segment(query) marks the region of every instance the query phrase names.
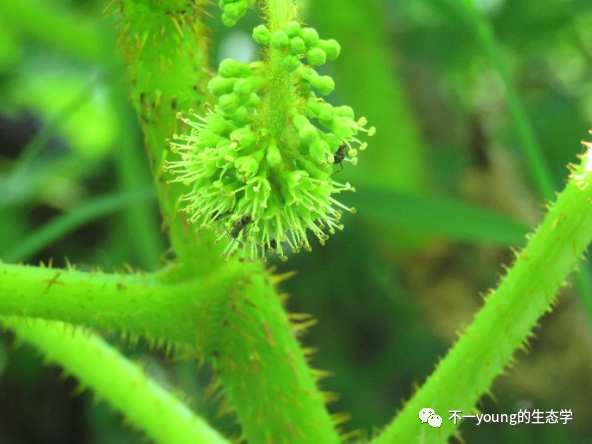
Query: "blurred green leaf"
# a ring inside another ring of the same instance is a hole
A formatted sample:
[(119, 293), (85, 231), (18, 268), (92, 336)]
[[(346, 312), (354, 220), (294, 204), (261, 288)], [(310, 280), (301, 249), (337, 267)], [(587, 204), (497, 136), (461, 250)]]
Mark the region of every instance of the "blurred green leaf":
[(72, 212), (59, 216), (36, 231), (21, 239), (16, 240), (12, 247), (3, 252), (2, 259), (6, 262), (19, 262), (33, 255), (65, 235), (86, 223), (104, 216), (113, 212), (126, 209), (131, 205), (154, 197), (153, 187), (148, 187), (133, 192), (119, 193), (98, 198), (79, 206)]
[(457, 241), (472, 242), (484, 242), (503, 245), (523, 245), (528, 230), (528, 226), (508, 217), (487, 209), (450, 198), (423, 194), (412, 194), (375, 188), (360, 187), (360, 191), (348, 196), (347, 203), (355, 206), (359, 215), (371, 221), (386, 225), (404, 228), (410, 231), (421, 231), (428, 234), (447, 236)]
[(119, 128), (106, 86), (101, 84), (97, 76), (92, 76), (89, 82), (89, 72), (73, 70), (62, 72), (58, 70), (46, 70), (40, 74), (40, 65), (48, 61), (36, 60), (29, 68), (27, 72), (15, 86), (14, 92), (16, 101), (40, 114), (43, 120), (54, 122), (52, 129), (67, 138), (72, 149), (81, 155), (91, 158), (101, 158), (114, 146), (114, 142), (119, 132)]

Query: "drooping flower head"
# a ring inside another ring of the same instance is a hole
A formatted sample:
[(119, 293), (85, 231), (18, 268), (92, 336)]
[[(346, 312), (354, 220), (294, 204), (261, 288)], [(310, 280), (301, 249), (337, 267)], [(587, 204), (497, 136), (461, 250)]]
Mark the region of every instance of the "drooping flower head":
[(181, 158), (166, 163), (165, 169), (177, 175), (173, 181), (185, 184), (190, 190), (180, 198), (189, 221), (202, 230), (213, 230), (218, 234), (217, 240), (228, 239), (228, 244), (222, 255), (228, 257), (238, 254), (241, 260), (265, 259), (268, 252), (275, 252), (285, 261), (287, 251), (311, 250), (307, 235), (309, 229), (323, 245), (329, 235), (344, 228), (340, 222), (343, 211), (356, 212), (335, 199), (334, 195), (344, 191), (356, 191), (349, 183), (342, 184), (333, 180), (332, 176), (345, 161), (356, 165), (358, 150), (364, 150), (368, 144), (357, 139), (361, 131), (371, 135), (375, 132), (374, 126), (366, 130), (366, 118), (355, 119), (353, 110), (346, 106), (335, 107), (316, 96), (329, 94), (335, 88), (332, 77), (319, 75), (313, 67), (338, 58), (341, 46), (334, 40), (321, 40), (314, 28), (302, 28), (298, 22), (292, 20), (284, 28), (273, 33), (263, 24), (253, 30), (253, 39), (266, 47), (265, 60), (248, 64), (229, 59), (221, 61), (218, 73), (208, 84), (209, 91), (218, 99), (213, 108), (206, 107), (203, 117), (192, 110), (178, 116), (191, 130), (189, 134), (175, 135), (170, 149)]

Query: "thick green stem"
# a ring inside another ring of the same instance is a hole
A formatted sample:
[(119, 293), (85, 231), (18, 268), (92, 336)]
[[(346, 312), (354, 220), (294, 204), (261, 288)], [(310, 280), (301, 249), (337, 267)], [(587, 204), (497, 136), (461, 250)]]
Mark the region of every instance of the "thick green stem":
[(159, 443), (168, 444), (207, 443), (216, 444), (229, 442), (201, 418), (196, 416), (182, 402), (146, 376), (140, 367), (127, 359), (96, 335), (85, 329), (73, 327), (58, 321), (48, 322), (44, 321), (12, 317), (5, 319), (6, 324), (16, 333), (19, 338), (32, 344), (41, 350), (46, 358), (59, 364), (70, 374), (80, 379), (83, 387), (91, 387), (98, 397), (106, 399), (115, 409), (120, 411), (134, 425), (144, 430), (149, 437)]
[[(552, 308), (559, 288), (577, 264), (592, 238), (592, 158), (589, 149), (567, 185), (526, 247), (517, 255), (515, 263), (504, 278), (495, 292), (486, 298), (484, 306), (470, 326), (433, 373), (397, 417), (374, 442), (383, 443), (444, 442), (454, 431), (456, 427), (452, 421), (448, 421), (449, 411), (460, 410), (464, 413), (472, 412), (477, 401), (489, 388), (493, 380), (511, 362), (514, 351), (518, 348), (524, 347), (530, 334), (538, 319)], [(427, 407), (433, 408), (444, 420), (440, 428), (432, 428), (420, 423), (418, 416), (419, 410)]]
[(333, 426), (334, 421), (328, 413), (324, 404), (324, 395), (316, 388), (316, 380), (320, 373), (311, 370), (294, 334), (302, 329), (303, 325), (291, 324), (273, 287), (269, 282), (269, 276), (253, 266), (236, 285), (230, 295), (229, 308), (226, 314), (219, 342), (220, 349), (215, 361), (219, 370), (222, 384), (232, 406), (239, 418), (247, 442), (254, 443), (332, 443), (339, 442), (339, 436)]
[(57, 320), (97, 328), (121, 331), (133, 337), (143, 336), (158, 344), (178, 344), (194, 349), (199, 356), (208, 354), (220, 327), (222, 311), (236, 276), (236, 264), (230, 263), (207, 277), (202, 277), (183, 283), (169, 283), (172, 270), (158, 274), (136, 274), (120, 275), (97, 272), (90, 273), (73, 270), (65, 270), (37, 267), (0, 264), (0, 312), (4, 315), (16, 315)]
[[(266, 62), (269, 67), (268, 85), (269, 91), (264, 98), (264, 104), (260, 108), (262, 126), (269, 129), (273, 137), (279, 145), (281, 150), (287, 150), (293, 131), (291, 121), (294, 104), (298, 100), (294, 88), (294, 75), (283, 67), (282, 63), (284, 56), (283, 52), (269, 47), (266, 57)], [(296, 19), (297, 11), (291, 1), (267, 1), (267, 24), (272, 33), (282, 29), (290, 21)]]
[(200, 248), (204, 241), (209, 243), (209, 236), (198, 237), (195, 230), (188, 226), (186, 218), (178, 212), (178, 198), (188, 189), (180, 183), (167, 183), (172, 177), (162, 169), (164, 162), (170, 154), (164, 142), (175, 134), (187, 132), (175, 115), (180, 111), (185, 112), (192, 108), (199, 109), (207, 100), (205, 88), (209, 78), (207, 70), (209, 61), (207, 47), (208, 33), (201, 19), (206, 1), (187, 2), (180, 0), (155, 1), (139, 0), (121, 0), (119, 3), (122, 17), (121, 30), (121, 43), (133, 85), (132, 101), (139, 115), (145, 138), (145, 142), (157, 188), (164, 224), (168, 228), (170, 239), (181, 266), (189, 276), (210, 271), (221, 264), (216, 248)]
[(267, 16), (267, 20), (269, 28), (272, 32), (283, 29), (288, 22), (295, 19), (297, 14), (297, 9), (292, 0), (267, 0), (266, 5), (268, 14)]

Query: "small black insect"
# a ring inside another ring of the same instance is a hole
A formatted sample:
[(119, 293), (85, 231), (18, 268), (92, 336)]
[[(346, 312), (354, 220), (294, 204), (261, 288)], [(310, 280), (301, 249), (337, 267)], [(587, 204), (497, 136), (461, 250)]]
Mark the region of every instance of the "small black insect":
[(269, 242), (269, 249), (271, 250), (275, 250), (277, 248), (277, 244), (276, 240), (272, 238)]
[(229, 212), (230, 211), (228, 211), (221, 213), (217, 210), (215, 210), (211, 213), (210, 214), (210, 219), (211, 217), (212, 221), (216, 221), (220, 219)]
[(245, 227), (248, 224), (252, 221), (251, 215), (249, 213), (245, 213), (247, 214), (242, 215), (240, 219), (237, 220), (233, 223), (231, 233), (230, 231), (230, 236), (235, 239), (239, 236), (240, 233)]
[(346, 156), (347, 145), (346, 144), (342, 144), (335, 153), (334, 156), (334, 165), (337, 164), (341, 166), (340, 170), (333, 173), (330, 177), (335, 174), (342, 171), (343, 169), (343, 165), (342, 163)]

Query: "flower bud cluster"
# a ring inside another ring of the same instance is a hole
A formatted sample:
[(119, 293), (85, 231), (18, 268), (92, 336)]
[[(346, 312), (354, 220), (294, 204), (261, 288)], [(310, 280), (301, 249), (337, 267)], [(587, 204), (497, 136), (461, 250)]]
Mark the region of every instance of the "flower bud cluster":
[(329, 94), (335, 86), (330, 76), (321, 76), (311, 67), (300, 62), (306, 57), (310, 65), (320, 65), (337, 57), (341, 48), (335, 40), (322, 40), (313, 28), (301, 28), (297, 22), (291, 21), (281, 30), (273, 33), (262, 24), (253, 31), (253, 40), (268, 47), (266, 61), (247, 64), (228, 59), (221, 62), (218, 73), (207, 85), (210, 92), (218, 102), (201, 117), (191, 109), (187, 116), (180, 114), (179, 118), (191, 128), (191, 133), (172, 137), (171, 150), (180, 155), (180, 160), (168, 161), (163, 168), (175, 174), (175, 181), (190, 187), (190, 191), (180, 198), (190, 222), (198, 225), (199, 232), (205, 229), (217, 231), (217, 240), (230, 239), (223, 256), (228, 257), (239, 254), (241, 260), (265, 260), (267, 252), (276, 252), (282, 260), (287, 260), (287, 253), (311, 249), (307, 236), (308, 229), (324, 244), (329, 235), (344, 228), (340, 222), (343, 211), (356, 212), (337, 201), (332, 195), (345, 191), (356, 191), (349, 183), (343, 184), (333, 181), (334, 165), (346, 161), (356, 165), (358, 150), (364, 150), (368, 145), (357, 138), (361, 132), (374, 134), (375, 128), (366, 129), (366, 118), (355, 119), (353, 110), (346, 106), (334, 106), (317, 97), (313, 90), (322, 95)]
[(249, 5), (249, 0), (219, 0), (219, 7), (223, 10), (222, 17), (222, 21), (226, 26), (230, 27), (235, 25), (239, 19), (243, 17)]
[(283, 64), (288, 71), (292, 72), (301, 66), (300, 58), (306, 57), (309, 65), (316, 66), (320, 66), (325, 64), (327, 60), (336, 60), (340, 53), (341, 48), (338, 42), (332, 39), (326, 40), (320, 39), (317, 32), (313, 27), (301, 28), (298, 22), (294, 21), (289, 21), (284, 28), (273, 33), (264, 25), (260, 25), (253, 30), (252, 38), (258, 43), (263, 44), (270, 44), (273, 49), (286, 52), (283, 58)]

